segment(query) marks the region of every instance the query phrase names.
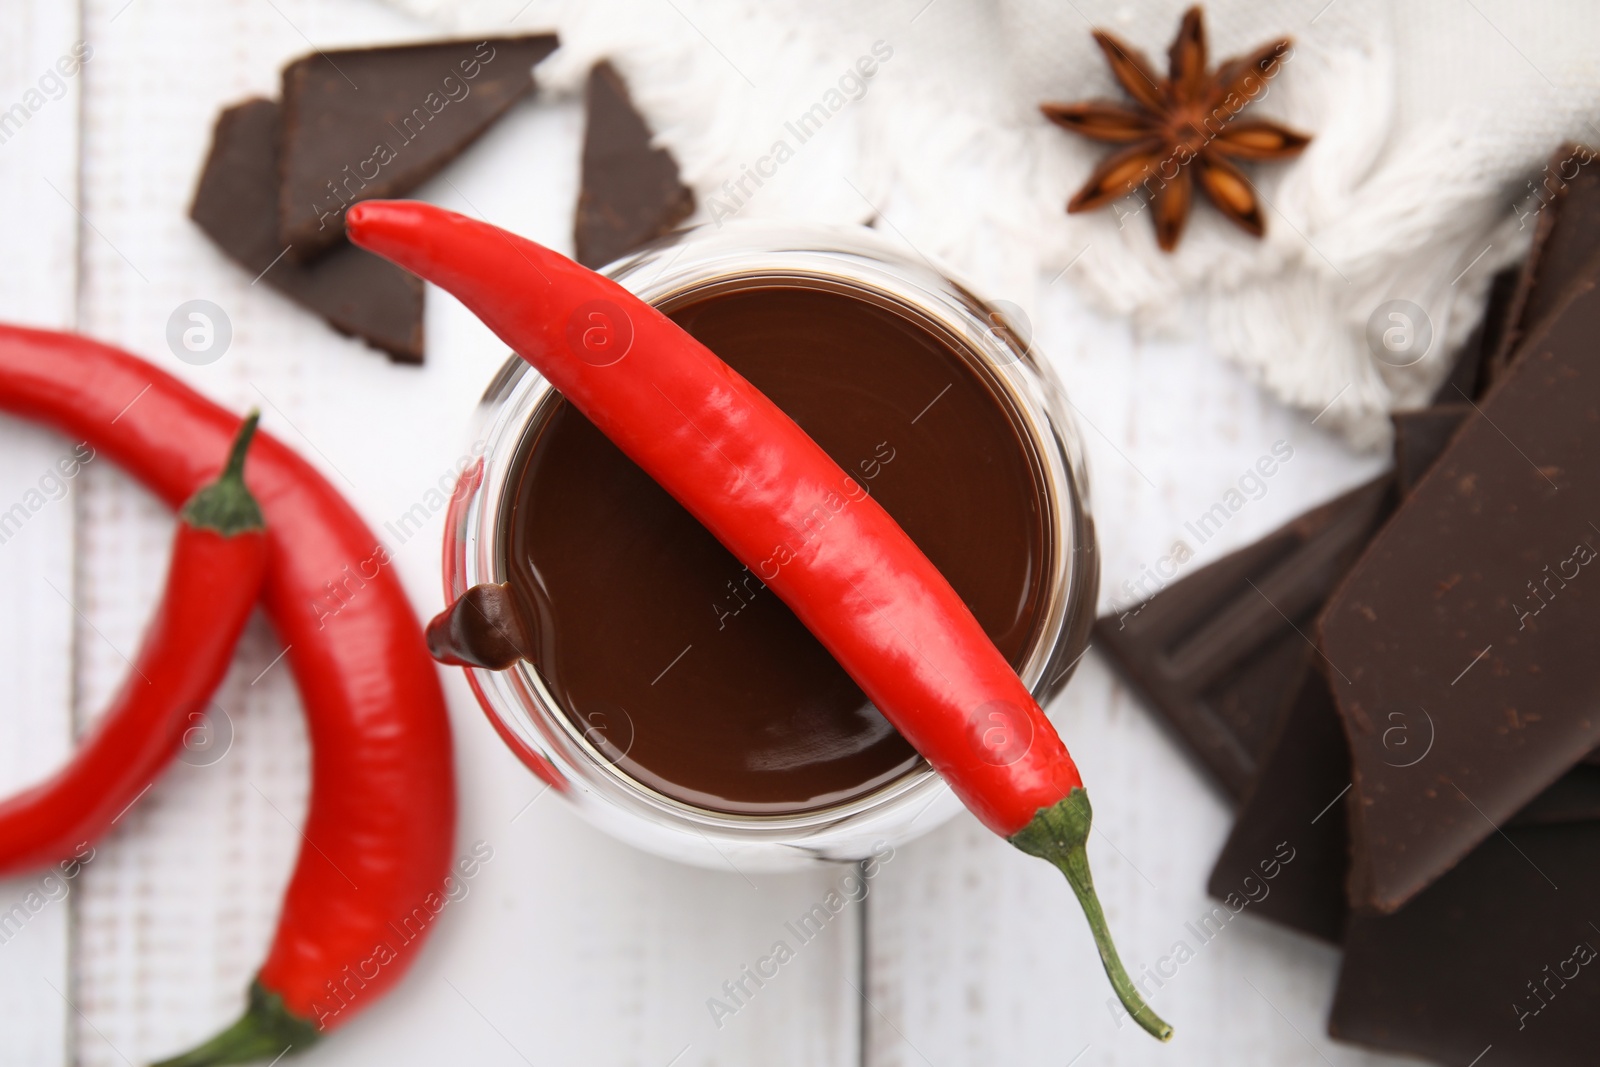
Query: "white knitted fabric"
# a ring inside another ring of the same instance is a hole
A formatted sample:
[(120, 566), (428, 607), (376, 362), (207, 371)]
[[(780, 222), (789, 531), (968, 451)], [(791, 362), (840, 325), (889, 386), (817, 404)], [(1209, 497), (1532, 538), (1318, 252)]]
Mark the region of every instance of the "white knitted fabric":
[[(1600, 143), (1600, 9), (1594, 0), (1309, 0), (1274, 3), (1216, 0), (1204, 6), (1213, 64), (1282, 35), (1294, 38), (1294, 54), (1249, 114), (1275, 118), (1314, 136), (1309, 149), (1294, 162), (1244, 165), (1267, 203), (1267, 235), (1258, 241), (1234, 229), (1207, 203), (1198, 201), (1178, 252), (1162, 254), (1137, 199), (1088, 215), (1066, 216), (1063, 206), (1107, 149), (1050, 126), (1038, 113), (1039, 102), (1122, 97), (1088, 34), (1103, 26), (1146, 52), (1161, 68), (1185, 4), (1177, 0), (818, 0), (801, 4), (732, 0), (534, 0), (518, 12), (518, 0), (389, 0), (451, 32), (470, 36), (556, 28), (564, 45), (540, 70), (547, 88), (575, 92), (594, 59), (612, 57), (698, 197), (698, 222), (730, 216), (872, 222), (973, 280), (985, 295), (1030, 307), (1047, 284), (1074, 284), (1100, 306), (1154, 327), (1200, 318), (1215, 352), (1247, 369), (1271, 391), (1370, 448), (1387, 441), (1386, 411), (1424, 403), (1479, 313), (1490, 275), (1523, 252), (1540, 201), (1532, 195), (1548, 156), (1564, 139)], [(1403, 368), (1373, 357), (1367, 323), (1381, 305), (1399, 298), (1424, 308), (1435, 339), (1425, 359)]]

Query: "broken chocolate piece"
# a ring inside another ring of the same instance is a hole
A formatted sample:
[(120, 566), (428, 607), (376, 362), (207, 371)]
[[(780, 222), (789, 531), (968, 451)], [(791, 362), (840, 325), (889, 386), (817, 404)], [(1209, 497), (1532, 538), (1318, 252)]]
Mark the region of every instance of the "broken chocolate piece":
[(1279, 845), (1288, 845), (1293, 856), (1271, 882), (1266, 896), (1252, 902), (1248, 912), (1336, 944), (1342, 939), (1346, 914), (1347, 818), (1342, 798), (1351, 785), (1349, 754), (1332, 697), (1319, 670), (1308, 668), (1291, 710), (1286, 717), (1211, 874), (1207, 891), (1218, 900), (1240, 891), (1250, 876), (1260, 880), (1259, 864), (1279, 855)]
[(402, 362), (421, 363), (423, 356), (423, 284), (406, 271), (343, 240), (323, 258), (307, 266), (288, 261), (277, 239), (276, 207), (279, 107), (275, 102), (256, 98), (227, 109), (218, 117), (210, 150), (189, 215), (220, 249), (251, 274), (327, 320), (336, 330), (358, 337)]
[(1450, 374), (1437, 390), (1432, 400), (1433, 404), (1461, 402), (1463, 397), (1476, 398), (1481, 391), (1480, 387), (1486, 380), (1484, 365), (1492, 353), (1497, 351), (1510, 325), (1511, 308), (1522, 272), (1520, 267), (1508, 267), (1498, 272), (1492, 279), (1483, 315), (1458, 353), (1456, 363)]
[(1390, 416), (1395, 432), (1393, 445), (1397, 483), (1402, 496), (1408, 496), (1425, 473), (1433, 466), (1465, 419), (1475, 413), (1470, 404), (1462, 402), (1453, 404), (1443, 403), (1419, 410), (1396, 412)]
[(1242, 796), (1255, 776), (1262, 755), (1299, 688), (1302, 674), (1311, 656), (1307, 626), (1357, 553), (1392, 507), (1392, 480), (1387, 474), (1293, 520), (1254, 545), (1234, 553), (1165, 588), (1135, 608), (1097, 621), (1094, 636), (1136, 688), (1144, 693), (1235, 798)]
[(586, 126), (582, 157), (582, 180), (575, 224), (576, 261), (585, 266), (597, 269), (642, 245), (671, 231), (694, 211), (693, 193), (680, 182), (677, 164), (665, 149), (651, 147), (651, 131), (632, 103), (625, 83), (609, 63), (602, 63), (591, 69), (586, 92)]
[(1562, 303), (1565, 293), (1594, 264), (1600, 244), (1600, 162), (1590, 148), (1568, 144), (1554, 154), (1547, 166), (1537, 196), (1539, 208), (1530, 250), (1523, 264), (1507, 310), (1507, 325), (1498, 343), (1489, 349), (1479, 390), (1504, 378), (1522, 341)]
[(1600, 934), (1593, 906), (1600, 893), (1600, 822), (1556, 826), (1510, 827), (1491, 838), (1392, 917), (1353, 916), (1347, 931), (1345, 956), (1328, 1030), (1335, 1038), (1381, 1049), (1427, 1057), (1440, 1063), (1548, 1067), (1585, 1067), (1597, 1061), (1592, 1025), (1600, 999)]
[(532, 68), (558, 46), (554, 35), (537, 35), (320, 52), (296, 60), (282, 71), (282, 166), (279, 193), (279, 248), (290, 247), (289, 257), (305, 263), (336, 244), (343, 234), (343, 209), (360, 200), (404, 195), (438, 172), (534, 86)]
[[(1259, 864), (1280, 854), (1282, 843), (1294, 850), (1294, 857), (1270, 884), (1268, 895), (1251, 903), (1249, 913), (1335, 944), (1341, 942), (1348, 910), (1345, 888), (1349, 863), (1348, 814), (1343, 799), (1352, 784), (1349, 750), (1328, 684), (1320, 671), (1308, 668), (1303, 687), (1268, 753), (1209, 879), (1208, 892), (1219, 901), (1241, 890), (1247, 877), (1260, 878)], [(1600, 768), (1577, 766), (1509, 820), (1507, 827), (1600, 821)], [(1421, 751), (1406, 752), (1407, 746), (1422, 740), (1402, 733), (1390, 735), (1393, 762), (1405, 763)], [(1493, 838), (1478, 847), (1493, 847)]]
[[(1210, 686), (1203, 692), (1203, 699), (1221, 727), (1252, 755), (1251, 759), (1258, 772), (1261, 758), (1290, 707), (1295, 695), (1295, 679), (1310, 667), (1315, 651), (1301, 634), (1286, 626), (1281, 634), (1265, 642), (1228, 675), (1224, 682)], [(1243, 788), (1234, 797), (1243, 796)]]
[(1585, 763), (1576, 766), (1528, 805), (1521, 809), (1508, 825), (1546, 825), (1571, 822), (1600, 820), (1600, 768)]
[[(1356, 564), (1320, 619), (1321, 647), (1353, 756), (1351, 899), (1357, 909), (1393, 913), (1600, 744), (1600, 676), (1593, 668), (1593, 626), (1600, 600), (1600, 568), (1590, 567), (1600, 549), (1600, 467), (1600, 369), (1592, 340), (1600, 329), (1600, 291), (1590, 279), (1571, 293), (1568, 303), (1525, 341), (1513, 367)], [(1415, 764), (1393, 758), (1394, 730), (1426, 742), (1427, 754)]]

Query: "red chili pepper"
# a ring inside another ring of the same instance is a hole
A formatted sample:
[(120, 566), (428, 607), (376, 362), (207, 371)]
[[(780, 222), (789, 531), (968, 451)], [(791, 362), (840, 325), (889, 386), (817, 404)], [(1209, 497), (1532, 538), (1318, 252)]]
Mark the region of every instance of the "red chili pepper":
[[(247, 1014), (218, 1038), (169, 1064), (197, 1065), (269, 1060), (291, 1046), (297, 1053), (377, 999), (401, 977), (431, 926), (450, 868), (456, 806), (449, 722), (436, 667), (428, 656), (418, 621), (380, 542), (341, 495), (294, 451), (264, 432), (252, 451), (248, 481), (267, 521), (268, 551), (263, 605), (284, 645), (304, 703), (313, 753), (311, 795), (301, 849), (268, 958), (252, 986)], [(146, 361), (83, 337), (0, 325), (0, 407), (49, 424), (95, 446), (175, 507), (216, 475), (212, 460), (226, 448), (237, 418)]]
[(524, 358), (784, 600), (887, 718), (940, 773), (979, 820), (1022, 850), (1046, 859), (1064, 871), (1086, 913), (1107, 974), (1130, 1014), (1149, 1032), (1165, 1040), (1172, 1030), (1145, 1005), (1117, 957), (1089, 874), (1086, 846), (1092, 812), (1077, 769), (1049, 720), (952, 587), (881, 506), (771, 401), (669, 319), (616, 284), (534, 243), (476, 220), (420, 203), (368, 200), (346, 212), (351, 240), (449, 290)]
[(259, 415), (253, 412), (240, 428), (221, 476), (193, 496), (181, 511), (164, 592), (127, 679), (92, 734), (62, 769), (50, 778), (0, 804), (0, 875), (49, 865), (99, 837), (138, 798), (181, 747), (184, 736), (203, 715), (232, 658), (237, 641), (259, 595), (267, 562), (267, 542), (261, 512), (243, 481), (243, 466)]

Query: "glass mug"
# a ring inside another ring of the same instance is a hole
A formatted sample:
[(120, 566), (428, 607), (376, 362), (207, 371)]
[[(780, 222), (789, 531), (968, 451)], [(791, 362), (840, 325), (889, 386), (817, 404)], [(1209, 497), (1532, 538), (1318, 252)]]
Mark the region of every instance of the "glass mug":
[[(1059, 382), (1007, 311), (986, 302), (921, 259), (908, 257), (871, 230), (747, 222), (682, 230), (611, 265), (602, 272), (640, 298), (668, 312), (707, 293), (784, 284), (823, 288), (869, 299), (943, 338), (997, 394), (1015, 430), (1032, 452), (1040, 476), (1046, 560), (1040, 621), (1019, 673), (1042, 705), (1061, 690), (1086, 645), (1095, 610), (1099, 572), (1081, 445)], [(666, 796), (628, 775), (604, 754), (605, 746), (562, 709), (534, 665), (523, 659), (504, 671), (464, 668), (471, 688), (498, 733), (519, 758), (594, 825), (627, 843), (682, 862), (741, 871), (781, 870), (865, 858), (877, 841), (897, 845), (936, 827), (961, 807), (951, 790), (926, 763), (866, 795), (832, 807), (789, 814), (743, 815), (706, 809)], [(474, 452), (482, 457), (460, 477), (446, 523), (443, 574), (446, 601), (453, 602), (472, 586), (507, 581), (505, 521), (513, 498), (521, 445), (560, 396), (534, 368), (514, 354), (491, 383), (477, 409)]]

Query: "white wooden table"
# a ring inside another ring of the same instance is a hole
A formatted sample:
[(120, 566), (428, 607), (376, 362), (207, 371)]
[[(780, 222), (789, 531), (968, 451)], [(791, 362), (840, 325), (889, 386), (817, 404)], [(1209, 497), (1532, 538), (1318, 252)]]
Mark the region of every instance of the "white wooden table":
[[(1180, 1033), (1168, 1049), (1113, 1021), (1089, 935), (1059, 874), (1005, 846), (964, 815), (895, 854), (864, 903), (846, 911), (735, 1016), (716, 1027), (705, 1003), (846, 872), (757, 877), (677, 866), (600, 837), (539, 787), (492, 735), (459, 675), (446, 672), (462, 780), (461, 849), (484, 840), (495, 852), (466, 900), (452, 907), (404, 987), (311, 1053), (318, 1064), (849, 1065), (1343, 1065), (1384, 1062), (1332, 1044), (1322, 1033), (1338, 961), (1332, 950), (1245, 917), (1197, 952), (1153, 998)], [(402, 369), (333, 332), (224, 260), (185, 217), (216, 110), (250, 94), (275, 95), (280, 64), (310, 48), (425, 37), (429, 31), (367, 0), (83, 0), (0, 0), (0, 110), (16, 102), (80, 38), (93, 58), (0, 147), (5, 254), (0, 257), (0, 318), (81, 331), (134, 350), (235, 410), (260, 404), (268, 428), (305, 452), (377, 525), (407, 511), (464, 449), (468, 414), (504, 349), (451, 299), (429, 292), (429, 365)], [(123, 817), (64, 899), (50, 901), (0, 949), (0, 1065), (135, 1064), (185, 1048), (233, 1018), (266, 946), (295, 851), (307, 792), (307, 749), (296, 697), (268, 627), (255, 620), (218, 699), (234, 730), (228, 755), (208, 767), (178, 764)], [(1037, 297), (1037, 331), (1083, 412), (1108, 592), (1168, 551), (1195, 517), (1278, 439), (1294, 445), (1294, 460), (1199, 555), (1202, 563), (1366, 477), (1380, 461), (1356, 456), (1215, 362), (1201, 344), (1149, 343), (1085, 312), (1062, 282)], [(125, 672), (163, 575), (172, 517), (109, 463), (94, 462), (0, 547), (0, 666), (13, 681), (0, 712), (0, 788), (10, 792), (50, 772), (93, 719)], [(1102, 895), (1131, 971), (1158, 960), (1210, 906), (1202, 886), (1229, 824), (1228, 808), (1094, 651), (1052, 713), (1087, 772), (1099, 817), (1091, 851)], [(572, 101), (525, 103), (420, 195), (568, 248), (582, 115)], [(24, 496), (72, 443), (12, 418), (0, 418), (0, 511)], [(208, 367), (179, 362), (163, 339), (171, 310), (194, 297), (219, 303), (233, 323), (231, 350)], [(398, 550), (398, 568), (422, 615), (438, 610), (436, 527)], [(0, 911), (39, 887), (38, 877), (0, 882)]]

